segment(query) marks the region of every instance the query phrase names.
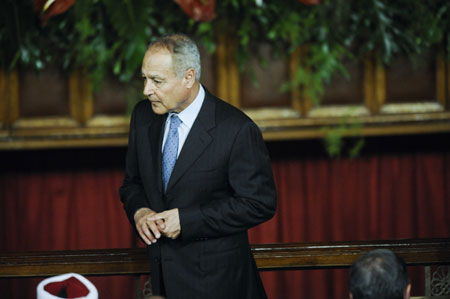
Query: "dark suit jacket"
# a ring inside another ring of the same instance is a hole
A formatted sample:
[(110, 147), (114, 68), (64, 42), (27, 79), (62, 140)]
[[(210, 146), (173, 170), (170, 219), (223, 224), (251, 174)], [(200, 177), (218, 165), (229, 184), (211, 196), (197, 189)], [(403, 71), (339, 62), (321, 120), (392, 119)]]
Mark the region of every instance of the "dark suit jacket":
[(174, 168), (165, 195), (162, 188), (161, 167), (161, 152), (164, 126), (167, 115), (157, 115), (152, 110), (150, 102), (146, 100), (137, 104), (131, 118), (125, 177), (120, 193), (124, 208), (134, 228), (134, 213), (144, 206), (158, 212), (175, 208), (179, 209), (181, 235), (174, 240), (163, 237), (154, 244), (147, 247), (150, 255), (152, 284), (154, 293), (159, 293), (160, 278), (164, 283), (168, 298), (262, 298), (266, 297), (249, 245), (247, 230), (271, 218), (276, 211), (276, 193), (268, 154), (258, 127), (243, 112), (206, 92), (205, 100), (185, 142)]

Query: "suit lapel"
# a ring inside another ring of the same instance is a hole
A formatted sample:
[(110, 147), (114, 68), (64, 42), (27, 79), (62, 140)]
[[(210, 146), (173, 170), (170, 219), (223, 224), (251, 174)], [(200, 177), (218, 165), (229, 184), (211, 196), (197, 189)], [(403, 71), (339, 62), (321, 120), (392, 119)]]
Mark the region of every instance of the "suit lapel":
[[(148, 138), (143, 138), (143, 149), (150, 149), (148, 155), (152, 156), (148, 159), (143, 159), (143, 161), (152, 161), (151, 169), (151, 173), (153, 173), (157, 184), (155, 185), (158, 187), (158, 191), (162, 194), (162, 177), (161, 162), (162, 160), (161, 155), (162, 155), (161, 151), (162, 141), (164, 133), (164, 126), (167, 115), (162, 116), (155, 116), (158, 118), (146, 125), (142, 127), (143, 133)], [(149, 183), (154, 184), (154, 181)]]
[(172, 186), (176, 184), (178, 180), (182, 177), (189, 168), (198, 158), (210, 143), (213, 139), (208, 131), (215, 126), (215, 102), (205, 89), (205, 99), (197, 117), (187, 137), (173, 170), (167, 187), (168, 192)]

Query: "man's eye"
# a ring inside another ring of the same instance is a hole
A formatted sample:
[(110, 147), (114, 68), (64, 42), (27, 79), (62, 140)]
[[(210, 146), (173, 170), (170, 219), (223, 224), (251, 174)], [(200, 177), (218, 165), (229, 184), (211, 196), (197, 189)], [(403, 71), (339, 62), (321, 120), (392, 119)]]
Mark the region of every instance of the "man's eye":
[(154, 83), (159, 85), (160, 83), (161, 85), (162, 81), (154, 80)]

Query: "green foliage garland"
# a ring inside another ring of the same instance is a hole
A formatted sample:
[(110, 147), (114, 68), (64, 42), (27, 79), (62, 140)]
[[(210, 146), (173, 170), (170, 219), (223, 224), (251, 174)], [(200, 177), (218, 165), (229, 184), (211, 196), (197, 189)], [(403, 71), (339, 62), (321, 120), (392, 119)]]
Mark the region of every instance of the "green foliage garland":
[[(22, 67), (39, 71), (50, 66), (56, 66), (67, 72), (83, 68), (97, 87), (106, 75), (113, 74), (124, 82), (130, 82), (140, 71), (141, 62), (148, 43), (163, 35), (178, 32), (183, 32), (197, 39), (210, 53), (214, 52), (219, 34), (232, 39), (236, 46), (235, 55), (241, 70), (247, 69), (247, 63), (251, 57), (259, 57), (258, 44), (271, 44), (274, 54), (280, 57), (289, 55), (300, 47), (308, 50), (292, 79), (281, 87), (282, 91), (297, 88), (308, 91), (311, 99), (316, 103), (323, 91), (323, 85), (337, 72), (347, 75), (342, 60), (350, 57), (356, 59), (375, 54), (387, 65), (395, 55), (403, 55), (415, 59), (425, 52), (438, 50), (444, 52), (446, 59), (450, 58), (450, 0), (425, 1), (421, 0), (325, 0), (315, 6), (304, 5), (299, 0), (224, 0), (215, 2), (215, 19), (211, 22), (197, 22), (188, 18), (174, 1), (160, 0), (78, 0), (64, 13), (51, 18), (45, 26), (40, 25), (39, 18), (34, 12), (33, 0), (1, 0), (0, 5), (0, 69), (7, 70)], [(345, 122), (328, 132), (325, 142), (331, 156), (338, 156), (343, 146), (342, 131), (356, 126)], [(363, 141), (359, 140), (353, 148), (352, 156), (361, 148)]]
[(243, 70), (248, 60), (255, 53), (255, 46), (259, 43), (270, 43), (279, 55), (288, 55), (301, 45), (309, 45), (307, 58), (287, 88), (309, 86), (314, 98), (321, 94), (323, 82), (329, 80), (332, 74), (338, 70), (345, 71), (341, 64), (342, 59), (352, 53), (356, 58), (371, 52), (377, 52), (385, 63), (389, 63), (393, 56), (400, 54), (414, 57), (434, 47), (444, 48), (447, 58), (450, 52), (450, 2), (446, 0), (423, 1), (419, 0), (399, 0), (395, 1), (381, 0), (326, 0), (316, 6), (307, 6), (296, 0), (267, 1), (241, 0), (230, 0), (216, 1), (216, 18), (210, 23), (193, 21), (186, 16), (174, 1), (152, 0), (76, 0), (74, 5), (64, 14), (51, 18), (46, 26), (41, 27), (31, 0), (3, 0), (0, 5), (0, 63), (3, 70), (23, 66), (40, 70), (50, 65), (58, 65), (64, 69), (83, 68), (98, 82), (108, 73), (113, 73), (123, 81), (130, 81), (139, 70), (142, 57), (149, 42), (162, 35), (177, 32), (184, 32), (195, 37), (210, 51), (214, 51), (218, 34), (228, 34), (237, 40), (236, 58)]

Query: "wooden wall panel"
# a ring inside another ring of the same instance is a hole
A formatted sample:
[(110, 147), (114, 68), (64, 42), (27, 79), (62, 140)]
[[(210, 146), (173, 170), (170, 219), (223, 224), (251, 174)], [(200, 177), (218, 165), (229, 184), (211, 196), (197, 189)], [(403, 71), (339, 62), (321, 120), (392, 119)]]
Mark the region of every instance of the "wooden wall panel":
[(94, 115), (118, 115), (123, 116), (127, 113), (128, 103), (130, 101), (136, 102), (137, 99), (132, 99), (129, 97), (136, 97), (143, 99), (142, 91), (138, 96), (136, 91), (133, 95), (130, 86), (139, 84), (143, 87), (143, 81), (132, 83), (125, 83), (121, 82), (116, 78), (112, 76), (108, 76), (107, 80), (106, 80), (99, 86), (98, 90), (94, 90), (94, 104), (93, 111)]
[(48, 69), (39, 72), (24, 70), (19, 71), (19, 80), (20, 84), (19, 97), (20, 117), (26, 118), (31, 117), (66, 116), (69, 116), (69, 109), (68, 93), (69, 89), (68, 82), (68, 75), (56, 69)]
[(213, 94), (217, 94), (217, 74), (216, 63), (214, 54), (210, 54), (205, 48), (199, 47), (200, 54), (201, 58), (201, 68), (202, 66), (200, 82)]
[(346, 60), (344, 65), (349, 74), (349, 78), (346, 78), (343, 74), (339, 72), (333, 75), (330, 83), (325, 85), (324, 95), (322, 97), (320, 101), (322, 105), (346, 105), (359, 104), (363, 105), (365, 97), (364, 92), (364, 61), (354, 61)]
[[(201, 48), (202, 70), (201, 81), (209, 91), (226, 101), (244, 110), (260, 127), (266, 140), (278, 140), (312, 138), (322, 138), (326, 133), (326, 129), (341, 126), (343, 118), (362, 125), (360, 133), (367, 136), (380, 135), (450, 132), (449, 98), (450, 94), (450, 65), (441, 54), (426, 54), (416, 69), (404, 58), (398, 58), (390, 67), (386, 67), (374, 53), (361, 60), (344, 62), (351, 76), (349, 80), (337, 73), (325, 88), (325, 92), (317, 105), (309, 98), (307, 87), (295, 88), (285, 94), (280, 93), (281, 85), (294, 77), (297, 70), (308, 50), (307, 46), (299, 48), (289, 58), (278, 58), (273, 56), (269, 45), (260, 45), (260, 51), (267, 61), (267, 67), (261, 67), (256, 58), (249, 62), (259, 85), (252, 85), (250, 68), (240, 72), (235, 54), (235, 42), (233, 38), (223, 35), (218, 38), (216, 52), (212, 55)], [(66, 74), (51, 69), (38, 74), (24, 70), (10, 72), (0, 71), (0, 149), (21, 149), (59, 147), (122, 146), (127, 144), (130, 112), (135, 102), (143, 98), (141, 80), (125, 84), (110, 78), (103, 83), (98, 91), (94, 91), (88, 76), (81, 71)], [(343, 130), (342, 136), (353, 136), (354, 132)]]
[(386, 103), (401, 103), (424, 102), (437, 101), (436, 86), (437, 75), (436, 72), (436, 66), (437, 62), (435, 56), (428, 54), (422, 56), (415, 65), (405, 57), (399, 57), (393, 60), (392, 64), (388, 67), (386, 67)]
[(289, 66), (288, 61), (273, 56), (270, 45), (260, 45), (259, 50), (261, 57), (265, 63), (261, 63), (256, 55), (252, 57), (246, 68), (240, 77), (241, 79), (240, 84), (241, 88), (240, 99), (240, 106), (244, 108), (281, 107), (286, 107), (291, 105), (290, 98), (290, 94), (286, 92), (282, 93), (280, 89), (283, 83), (289, 81)]

